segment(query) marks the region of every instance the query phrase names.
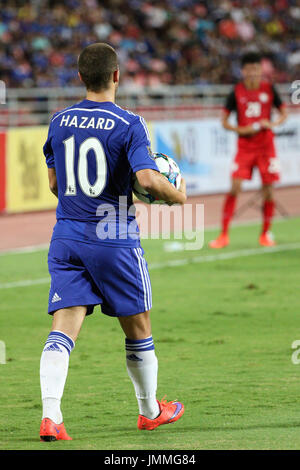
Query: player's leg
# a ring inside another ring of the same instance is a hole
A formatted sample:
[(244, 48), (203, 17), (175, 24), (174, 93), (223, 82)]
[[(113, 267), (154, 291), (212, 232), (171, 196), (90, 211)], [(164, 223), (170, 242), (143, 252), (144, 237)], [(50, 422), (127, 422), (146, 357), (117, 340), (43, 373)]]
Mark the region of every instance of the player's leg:
[(155, 353), (154, 345), (151, 333), (150, 310), (140, 314), (123, 317), (118, 317), (126, 337), (125, 342), (127, 370), (134, 387), (139, 407), (139, 414), (137, 426), (141, 430), (152, 430), (161, 425), (177, 421), (184, 414), (184, 407), (182, 403), (176, 401), (172, 402), (167, 402), (166, 400), (158, 401), (156, 397), (157, 383), (158, 363)]
[(228, 234), (230, 223), (233, 217), (237, 199), (238, 196), (241, 191), (242, 183), (242, 179), (238, 178), (232, 178), (231, 188), (229, 192), (225, 197), (223, 205), (222, 216), (222, 229), (220, 234), (217, 239), (210, 242), (209, 246), (212, 248), (223, 248), (229, 244), (229, 236)]
[(229, 226), (233, 216), (236, 205), (237, 198), (241, 191), (242, 185), (242, 179), (238, 178), (233, 178), (232, 180), (232, 184), (230, 192), (227, 195), (225, 199), (223, 208), (222, 227), (222, 233), (227, 234), (228, 234)]
[(261, 152), (257, 162), (259, 171), (261, 176), (262, 184), (263, 208), (262, 207), (263, 218), (262, 231), (259, 240), (260, 245), (265, 246), (272, 246), (276, 245), (269, 233), (275, 209), (274, 194), (274, 183), (280, 180), (280, 167), (278, 158), (276, 158), (276, 154), (273, 142), (269, 147)]
[(53, 315), (52, 326), (51, 331), (57, 330), (62, 332), (67, 335), (75, 342), (79, 334), (82, 324), (87, 312), (87, 306), (75, 306), (57, 310)]
[(126, 363), (128, 374), (132, 382), (134, 387), (139, 408), (139, 413), (151, 419), (155, 418), (159, 415), (160, 411), (156, 398), (157, 383), (158, 363), (155, 353), (154, 343), (151, 333), (150, 310), (142, 313), (130, 316), (123, 317), (119, 317), (120, 324), (125, 334)]
[(68, 372), (70, 354), (74, 347), (83, 321), (86, 315), (87, 307), (83, 306), (75, 306), (56, 311), (53, 316), (52, 328), (47, 339), (41, 356), (40, 365), (40, 379), (42, 402), (43, 408), (40, 435), (42, 440), (70, 439), (64, 428), (63, 422), (63, 418), (60, 405)]
[[(141, 247), (130, 248), (114, 247), (100, 247), (101, 252), (97, 259), (94, 257), (89, 269), (96, 283), (101, 281), (105, 295), (101, 308), (103, 313), (118, 318), (125, 335), (125, 347), (127, 371), (134, 387), (139, 408), (138, 429), (153, 429), (160, 425), (178, 420), (184, 412), (183, 404), (163, 401), (158, 402), (156, 398), (158, 363), (151, 331), (150, 312), (152, 305), (151, 283), (146, 260), (143, 255), (144, 253)], [(98, 277), (101, 272), (101, 279)]]
[(141, 340), (151, 336), (151, 328), (150, 311), (145, 311), (145, 312), (133, 315), (120, 317), (118, 318), (121, 326), (124, 332), (126, 337), (135, 340)]
[(275, 241), (271, 237), (269, 233), (271, 227), (272, 221), (274, 214), (275, 205), (274, 198), (274, 190), (272, 184), (263, 184), (262, 187), (263, 205), (262, 209), (263, 217), (262, 231), (260, 236), (259, 241), (262, 246), (275, 246)]
[(69, 439), (63, 427), (60, 404), (68, 371), (70, 353), (73, 349), (83, 321), (86, 315), (92, 313), (94, 305), (101, 303), (102, 299), (100, 294), (89, 275), (82, 260), (85, 256), (85, 244), (57, 239), (51, 242), (48, 257), (48, 265), (51, 278), (51, 285), (49, 295), (48, 313), (53, 315), (52, 327), (43, 350), (40, 363), (40, 377), (43, 406), (43, 417), (40, 431), (40, 435), (43, 440)]

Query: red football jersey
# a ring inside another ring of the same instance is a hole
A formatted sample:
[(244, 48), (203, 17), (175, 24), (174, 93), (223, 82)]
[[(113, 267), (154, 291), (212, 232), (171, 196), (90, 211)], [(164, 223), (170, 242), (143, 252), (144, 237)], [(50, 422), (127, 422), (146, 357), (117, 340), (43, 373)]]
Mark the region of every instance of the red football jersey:
[[(263, 119), (271, 120), (271, 112), (273, 107), (280, 108), (283, 104), (278, 93), (272, 84), (262, 81), (258, 89), (247, 89), (243, 82), (239, 82), (228, 96), (225, 105), (225, 111), (229, 113), (236, 110), (238, 125), (241, 126), (246, 126), (255, 124), (259, 125), (259, 122)], [(273, 143), (273, 132), (269, 129), (260, 130), (257, 134), (249, 136), (239, 136), (238, 141), (238, 145), (240, 149), (251, 150), (267, 146)]]

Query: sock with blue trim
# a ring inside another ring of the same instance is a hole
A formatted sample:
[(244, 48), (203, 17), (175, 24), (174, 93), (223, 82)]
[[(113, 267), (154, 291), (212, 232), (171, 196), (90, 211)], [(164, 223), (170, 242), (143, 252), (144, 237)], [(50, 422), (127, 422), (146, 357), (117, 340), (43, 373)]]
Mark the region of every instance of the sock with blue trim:
[(133, 384), (139, 408), (139, 413), (144, 416), (150, 419), (156, 418), (161, 413), (156, 399), (158, 364), (153, 341), (152, 336), (148, 337), (149, 338), (138, 340), (133, 340), (126, 338), (125, 342), (126, 356), (126, 362), (128, 374)]
[(56, 330), (50, 332), (46, 342), (41, 356), (40, 367), (40, 380), (43, 409), (42, 419), (48, 417), (57, 424), (60, 424), (63, 420), (62, 414), (60, 408), (60, 404), (67, 376), (69, 363), (69, 357), (71, 352), (75, 345), (72, 339), (64, 333)]

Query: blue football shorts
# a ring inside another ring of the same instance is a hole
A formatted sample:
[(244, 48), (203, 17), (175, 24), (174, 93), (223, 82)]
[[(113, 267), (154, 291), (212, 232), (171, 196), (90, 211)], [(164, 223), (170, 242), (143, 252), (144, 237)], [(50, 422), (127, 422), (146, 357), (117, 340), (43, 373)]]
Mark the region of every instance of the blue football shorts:
[(102, 313), (116, 317), (137, 314), (151, 309), (152, 303), (151, 283), (143, 249), (139, 247), (134, 248), (107, 246), (87, 243), (65, 239), (53, 239), (50, 245), (48, 257), (48, 264), (51, 281), (49, 296), (48, 314), (52, 314), (59, 309), (74, 306), (87, 306), (87, 315), (93, 313), (94, 307), (100, 304)]

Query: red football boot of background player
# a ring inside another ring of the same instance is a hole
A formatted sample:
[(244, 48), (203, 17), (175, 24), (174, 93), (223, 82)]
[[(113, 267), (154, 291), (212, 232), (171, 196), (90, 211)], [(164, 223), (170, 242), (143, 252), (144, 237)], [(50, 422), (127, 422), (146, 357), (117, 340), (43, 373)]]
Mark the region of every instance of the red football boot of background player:
[(262, 233), (259, 238), (259, 244), (262, 246), (271, 247), (276, 245), (276, 243), (272, 238), (268, 232), (264, 233)]
[(218, 238), (214, 240), (212, 240), (209, 244), (210, 248), (216, 249), (220, 249), (226, 247), (228, 244), (229, 246), (229, 238), (228, 234), (222, 233), (218, 236)]

